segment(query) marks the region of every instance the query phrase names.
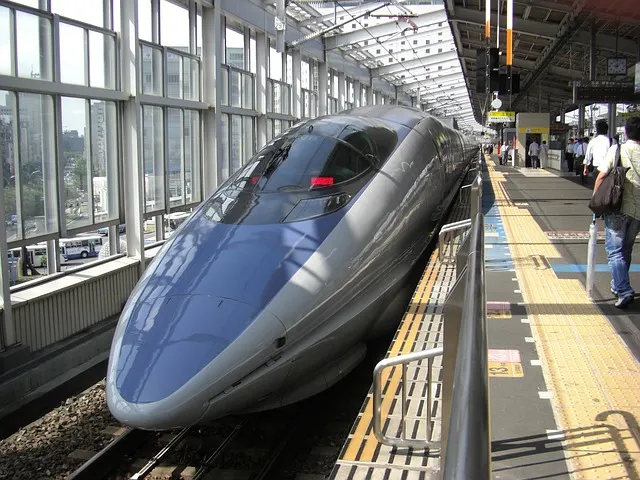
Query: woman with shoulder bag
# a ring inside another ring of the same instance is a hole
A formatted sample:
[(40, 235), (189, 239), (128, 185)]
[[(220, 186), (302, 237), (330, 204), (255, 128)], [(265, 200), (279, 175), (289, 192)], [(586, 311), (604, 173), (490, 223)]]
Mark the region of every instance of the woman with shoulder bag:
[[(618, 165), (623, 166), (624, 178), (624, 184), (622, 190), (622, 200), (620, 206), (604, 214), (605, 226), (605, 246), (612, 275), (611, 292), (618, 297), (614, 307), (625, 308), (633, 301), (635, 292), (630, 283), (629, 276), (629, 270), (634, 242), (637, 235), (640, 231), (640, 117), (632, 117), (626, 123), (625, 130), (628, 140), (625, 144), (618, 145), (614, 144), (610, 149), (604, 162), (598, 167), (599, 173), (594, 186), (594, 193), (590, 207), (596, 198), (596, 192), (610, 174), (619, 174)], [(612, 182), (607, 182), (603, 188), (610, 188)], [(597, 215), (599, 212), (592, 208)]]

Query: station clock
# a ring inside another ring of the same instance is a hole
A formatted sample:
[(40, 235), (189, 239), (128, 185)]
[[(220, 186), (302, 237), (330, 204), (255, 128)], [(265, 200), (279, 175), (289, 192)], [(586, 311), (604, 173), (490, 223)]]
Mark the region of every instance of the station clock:
[(627, 61), (625, 57), (608, 57), (607, 60), (607, 75), (626, 75), (627, 71)]

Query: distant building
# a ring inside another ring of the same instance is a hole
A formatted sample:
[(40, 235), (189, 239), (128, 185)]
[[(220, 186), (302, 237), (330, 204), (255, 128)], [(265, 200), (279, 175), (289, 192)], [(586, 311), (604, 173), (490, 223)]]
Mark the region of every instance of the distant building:
[(66, 153), (71, 153), (84, 154), (85, 150), (85, 141), (83, 136), (80, 136), (78, 130), (68, 130), (63, 132), (63, 136), (62, 140), (63, 144), (63, 151)]

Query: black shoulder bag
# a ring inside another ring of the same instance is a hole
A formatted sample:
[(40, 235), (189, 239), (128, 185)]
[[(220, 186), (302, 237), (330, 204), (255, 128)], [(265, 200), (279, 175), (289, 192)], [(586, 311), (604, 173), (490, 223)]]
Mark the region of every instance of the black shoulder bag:
[(630, 168), (621, 166), (621, 149), (622, 145), (618, 145), (613, 168), (605, 178), (598, 189), (594, 193), (589, 203), (589, 208), (593, 211), (596, 216), (606, 215), (619, 212), (621, 208), (624, 184), (627, 172)]

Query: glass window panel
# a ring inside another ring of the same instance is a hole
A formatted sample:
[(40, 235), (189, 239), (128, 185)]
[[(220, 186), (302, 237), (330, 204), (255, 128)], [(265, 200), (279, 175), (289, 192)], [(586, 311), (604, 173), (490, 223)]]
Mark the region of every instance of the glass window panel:
[(138, 0), (137, 4), (138, 30), (138, 36), (140, 40), (153, 41), (152, 34), (152, 21), (151, 23), (152, 15), (151, 0)]
[(162, 66), (163, 62), (161, 50), (146, 45), (142, 45), (141, 49), (142, 75), (141, 73), (142, 91), (145, 94), (162, 95), (163, 87), (162, 73), (163, 69)]
[(233, 70), (230, 73), (230, 91), (231, 99), (230, 97), (232, 107), (241, 107), (241, 73)]
[(310, 75), (309, 63), (306, 61), (302, 61), (301, 66), (301, 82), (302, 88), (307, 89), (309, 89), (309, 73)]
[[(38, 78), (44, 80), (52, 80), (52, 54), (51, 43), (52, 39), (51, 28), (51, 24), (49, 20), (38, 16), (23, 12), (17, 11), (16, 16), (17, 69), (19, 77)], [(48, 48), (44, 46), (48, 44)]]
[(232, 115), (231, 136), (231, 166), (230, 171), (232, 175), (242, 164), (244, 157), (244, 137), (242, 117), (238, 115)]
[(270, 119), (267, 119), (267, 142), (271, 141), (272, 137), (273, 138), (274, 120)]
[(282, 112), (281, 107), (281, 86), (279, 83), (273, 82), (273, 112), (276, 113), (280, 113)]
[(183, 143), (184, 139), (184, 130), (182, 110), (178, 109), (170, 108), (167, 110), (168, 132), (168, 156), (167, 154), (168, 166), (167, 170), (168, 178), (168, 184), (170, 203), (170, 207), (174, 207), (185, 203), (184, 192), (184, 154), (184, 147)]
[(220, 69), (222, 76), (221, 80), (222, 88), (222, 100), (221, 98), (222, 105), (229, 106), (229, 69), (224, 67)]
[(113, 24), (112, 29), (116, 32), (120, 33), (121, 31), (121, 16), (120, 1), (118, 0), (114, 0), (112, 1), (113, 9)]
[(281, 133), (282, 129), (280, 120), (274, 120), (273, 133), (274, 135), (272, 136), (276, 137)]
[(62, 113), (63, 135), (62, 141), (64, 181), (65, 214), (67, 229), (82, 227), (91, 223), (92, 202), (91, 193), (92, 172), (89, 166), (89, 143), (85, 137), (85, 132), (88, 132), (87, 111), (87, 103), (85, 99), (77, 98), (61, 97)]
[(281, 96), (282, 94), (282, 106), (281, 113), (287, 114), (291, 114), (290, 107), (291, 89), (289, 86), (283, 85), (281, 89), (282, 91)]
[(197, 202), (201, 200), (200, 183), (200, 129), (199, 112), (194, 110), (184, 110), (184, 137), (185, 159), (184, 165), (185, 167), (185, 195), (187, 203)]
[(201, 51), (203, 43), (202, 36), (202, 17), (198, 12), (196, 20), (196, 40), (197, 50), (196, 50), (198, 55), (201, 55)]
[(254, 109), (254, 89), (253, 76), (247, 74), (243, 74), (243, 98), (242, 107), (248, 109)]
[(3, 167), (4, 193), (4, 202), (6, 221), (6, 233), (8, 242), (21, 238), (21, 221), (18, 211), (16, 187), (16, 148), (17, 138), (14, 138), (15, 116), (15, 93), (4, 91), (0, 91), (0, 157)]
[[(86, 85), (87, 81), (85, 69), (86, 63), (86, 54), (85, 56), (86, 40), (84, 29), (60, 22), (60, 55), (61, 69), (60, 73), (62, 82), (67, 83)], [(104, 65), (100, 68), (104, 69)]]
[(11, 19), (10, 10), (5, 7), (0, 7), (0, 74), (7, 75), (13, 75), (13, 71), (11, 59)]
[[(26, 93), (18, 93), (19, 107), (19, 125), (20, 143), (19, 147), (20, 161), (20, 180), (22, 215), (26, 236), (33, 237), (51, 233), (57, 231), (57, 194), (55, 168), (54, 123), (53, 101), (52, 96)], [(78, 124), (82, 124), (82, 113), (77, 120)]]
[(242, 162), (243, 165), (247, 163), (254, 154), (256, 150), (256, 134), (254, 126), (254, 121), (253, 117), (243, 116), (242, 119), (243, 123), (244, 145), (244, 156)]
[(218, 137), (221, 144), (221, 157), (218, 163), (218, 184), (222, 184), (229, 176), (229, 114), (222, 114), (221, 123), (221, 133)]
[(199, 100), (199, 64), (197, 60), (185, 57), (183, 59), (183, 85), (184, 97), (182, 98), (193, 100)]
[(90, 86), (94, 87), (115, 89), (115, 73), (116, 69), (115, 60), (115, 39), (99, 32), (89, 31), (89, 44)]
[(273, 92), (274, 86), (272, 81), (268, 80), (267, 81), (267, 112), (274, 112), (273, 107), (274, 107), (273, 103), (273, 99), (274, 95)]
[(101, 27), (104, 27), (103, 12), (103, 0), (83, 0), (80, 7), (78, 0), (51, 0), (51, 11), (62, 16), (74, 19), (86, 23)]
[(293, 84), (293, 78), (292, 69), (293, 63), (292, 56), (291, 54), (287, 54), (286, 63), (286, 82), (291, 85)]
[(244, 35), (230, 28), (226, 28), (226, 64), (241, 69), (245, 70), (244, 51)]
[(160, 34), (161, 44), (165, 46), (188, 48), (189, 44), (189, 27), (188, 10), (166, 0), (161, 0), (160, 5)]
[(277, 80), (282, 80), (282, 57), (281, 53), (276, 52), (275, 48), (270, 47), (270, 55), (269, 62), (270, 60), (269, 69), (269, 78)]
[(118, 201), (118, 155), (117, 130), (117, 108), (115, 102), (107, 102), (99, 100), (91, 100), (90, 104), (91, 124), (91, 151), (93, 179), (93, 190), (94, 222), (100, 222), (117, 218), (119, 214)]
[(167, 96), (174, 98), (181, 98), (183, 91), (183, 80), (182, 65), (183, 67), (182, 56), (169, 52), (167, 54)]
[(257, 64), (256, 66), (257, 58), (257, 52), (256, 41), (255, 37), (252, 36), (250, 40), (250, 70), (253, 74), (257, 73)]
[(145, 180), (145, 212), (161, 210), (165, 208), (164, 168), (164, 146), (163, 123), (163, 112), (161, 107), (144, 105), (142, 109), (143, 111), (143, 149)]

